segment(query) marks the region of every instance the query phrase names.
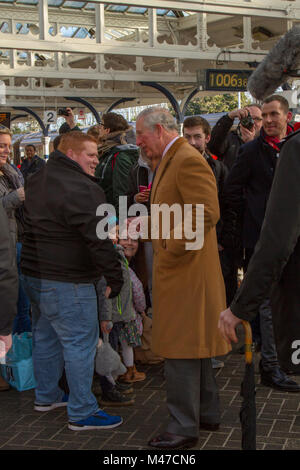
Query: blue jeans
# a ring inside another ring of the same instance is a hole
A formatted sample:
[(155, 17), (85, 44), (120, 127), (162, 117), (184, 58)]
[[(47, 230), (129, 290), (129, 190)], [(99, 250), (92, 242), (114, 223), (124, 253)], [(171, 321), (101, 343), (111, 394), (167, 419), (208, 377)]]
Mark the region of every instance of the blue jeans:
[(33, 361), (36, 384), (36, 403), (43, 404), (48, 404), (61, 401), (63, 393), (58, 384), (65, 366), (67, 379), (70, 391), (67, 409), (70, 422), (87, 418), (97, 412), (99, 408), (97, 401), (91, 390), (94, 371), (94, 361), (99, 335), (96, 292), (93, 284), (77, 284), (34, 278), (23, 275), (24, 286), (32, 306)]
[(20, 334), (24, 332), (31, 331), (30, 306), (30, 302), (27, 295), (26, 295), (21, 277), (20, 264), (22, 244), (19, 241), (16, 245), (17, 253), (17, 263), (19, 278), (18, 305), (17, 303), (17, 314), (14, 320), (13, 327), (13, 334)]

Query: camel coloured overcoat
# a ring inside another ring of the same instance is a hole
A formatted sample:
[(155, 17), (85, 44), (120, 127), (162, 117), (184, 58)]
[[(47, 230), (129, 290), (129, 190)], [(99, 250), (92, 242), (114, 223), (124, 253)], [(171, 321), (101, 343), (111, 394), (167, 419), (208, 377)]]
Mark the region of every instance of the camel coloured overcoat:
[(159, 239), (152, 239), (154, 255), (153, 274), (153, 353), (165, 358), (176, 359), (206, 358), (226, 354), (231, 347), (225, 342), (217, 327), (220, 312), (226, 308), (224, 284), (220, 266), (215, 228), (219, 218), (218, 198), (215, 178), (211, 169), (200, 153), (187, 143), (184, 138), (177, 138), (161, 161), (156, 173), (151, 193), (151, 222), (153, 226), (155, 204), (180, 205), (184, 214), (184, 204), (193, 204), (192, 217), (194, 230), (196, 222), (196, 204), (204, 204), (204, 243), (202, 248), (194, 250), (186, 248), (186, 244), (194, 241), (183, 238), (178, 240), (174, 236), (176, 226), (171, 217), (170, 238), (163, 238), (161, 232)]

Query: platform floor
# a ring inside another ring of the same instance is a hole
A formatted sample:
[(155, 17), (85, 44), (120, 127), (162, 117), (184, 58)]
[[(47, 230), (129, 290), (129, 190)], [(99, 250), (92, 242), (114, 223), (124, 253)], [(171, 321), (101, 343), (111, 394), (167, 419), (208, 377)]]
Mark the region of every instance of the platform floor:
[[(66, 408), (61, 408), (45, 413), (33, 411), (34, 391), (19, 392), (12, 390), (0, 393), (0, 450), (36, 450), (40, 449), (73, 450), (134, 450), (149, 449), (146, 444), (150, 438), (163, 431), (168, 418), (165, 400), (163, 365), (155, 366), (140, 366), (139, 369), (145, 371), (147, 375), (146, 381), (134, 384), (136, 398), (134, 406), (103, 408), (108, 412), (122, 415), (124, 422), (121, 426), (113, 430), (75, 432), (68, 430)], [(256, 393), (257, 413), (257, 449), (292, 450), (300, 450), (300, 394), (286, 393), (279, 392), (261, 385), (258, 370), (259, 354), (255, 354), (257, 389)], [(220, 388), (222, 415), (220, 431), (214, 432), (201, 431), (198, 444), (194, 449), (220, 450), (241, 448), (241, 433), (239, 419), (240, 399), (240, 385), (244, 371), (243, 356), (232, 352), (225, 359), (225, 367), (216, 371), (217, 382)], [(300, 377), (294, 378), (300, 382)]]

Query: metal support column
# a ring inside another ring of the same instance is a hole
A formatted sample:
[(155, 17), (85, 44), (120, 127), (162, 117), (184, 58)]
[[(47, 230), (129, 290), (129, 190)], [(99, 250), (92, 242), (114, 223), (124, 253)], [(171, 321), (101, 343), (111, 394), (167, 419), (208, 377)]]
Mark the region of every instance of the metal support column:
[(144, 86), (148, 86), (156, 89), (165, 95), (167, 99), (168, 99), (174, 110), (178, 123), (182, 123), (184, 115), (182, 113), (180, 109), (180, 106), (177, 100), (174, 96), (168, 89), (161, 85), (155, 82), (140, 82), (140, 84)]
[(134, 98), (122, 98), (116, 101), (111, 105), (107, 109), (105, 112), (106, 113), (110, 112), (116, 107), (120, 104), (130, 101), (134, 101), (136, 99)]
[(75, 101), (80, 103), (85, 106), (91, 111), (95, 118), (98, 124), (100, 124), (101, 123), (101, 119), (98, 112), (94, 107), (94, 106), (84, 99), (83, 98), (75, 97), (65, 97), (66, 100), (71, 101)]

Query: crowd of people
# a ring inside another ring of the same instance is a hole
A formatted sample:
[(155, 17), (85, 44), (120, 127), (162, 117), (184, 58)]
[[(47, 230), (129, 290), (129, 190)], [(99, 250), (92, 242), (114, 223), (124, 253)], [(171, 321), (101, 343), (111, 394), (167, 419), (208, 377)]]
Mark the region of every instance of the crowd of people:
[[(230, 351), (230, 341), (235, 341), (234, 327), (240, 322), (232, 313), (237, 313), (242, 289), (238, 291), (238, 270), (250, 271), (262, 228), (282, 141), (293, 131), (288, 103), (281, 95), (272, 95), (263, 102), (232, 111), (222, 117), (213, 129), (202, 116), (187, 117), (183, 124), (183, 137), (179, 137), (177, 121), (166, 109), (158, 107), (147, 108), (137, 116), (135, 131), (120, 114), (110, 112), (103, 115), (101, 124), (94, 126), (84, 133), (77, 127), (71, 108), (67, 108), (67, 116), (47, 162), (37, 156), (33, 144), (25, 148), (26, 157), (19, 170), (11, 161), (11, 134), (9, 130), (0, 130), (0, 178), (1, 256), (0, 289), (3, 308), (0, 317), (0, 339), (8, 352), (11, 346), (12, 334), (33, 331), (33, 364), (36, 383), (34, 409), (40, 413), (66, 405), (70, 430), (114, 428), (122, 423), (122, 417), (106, 413), (99, 406), (134, 406), (134, 383), (147, 379), (136, 362), (157, 363), (164, 361), (168, 410), (171, 417), (166, 431), (149, 442), (150, 447), (165, 449), (189, 448), (197, 444), (199, 429), (218, 430), (221, 422), (218, 389), (213, 369), (225, 365), (218, 359)], [(288, 376), (299, 369), (277, 350), (284, 340), (272, 323), (274, 307), (267, 287), (259, 294), (250, 316), (255, 348), (261, 352), (260, 371), (262, 384), (282, 391), (300, 392), (300, 385)], [(152, 238), (142, 230), (150, 221), (153, 204), (184, 207), (191, 204), (193, 225), (196, 220), (196, 205), (204, 204), (204, 244), (198, 249), (186, 249), (186, 232), (178, 239), (173, 220), (167, 237)], [(122, 375), (101, 375), (95, 371), (95, 357), (101, 336), (107, 337), (114, 351), (119, 354), (125, 369)], [(137, 204), (147, 210), (148, 217), (119, 219), (120, 198), (126, 196), (127, 208)], [(98, 237), (98, 207), (107, 203), (115, 210), (106, 214), (105, 225), (107, 237)], [(152, 329), (148, 355), (140, 355), (148, 330)], [(0, 375), (0, 391), (9, 391), (9, 386)], [(133, 237), (129, 229), (136, 223), (138, 238)], [(219, 318), (226, 305), (233, 309), (222, 313), (218, 329)]]

